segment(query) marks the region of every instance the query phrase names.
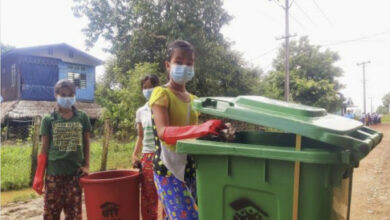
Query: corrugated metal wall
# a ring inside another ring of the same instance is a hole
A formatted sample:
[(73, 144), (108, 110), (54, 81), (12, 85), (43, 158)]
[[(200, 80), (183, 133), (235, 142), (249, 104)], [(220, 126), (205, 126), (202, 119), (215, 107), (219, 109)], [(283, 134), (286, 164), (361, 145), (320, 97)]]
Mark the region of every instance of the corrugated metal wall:
[(54, 101), (54, 86), (58, 79), (58, 64), (59, 60), (48, 58), (39, 57), (31, 56), (21, 56), (20, 59), (21, 86), (21, 100), (35, 100)]
[[(61, 60), (34, 56), (23, 55), (19, 56), (7, 57), (2, 60), (1, 81), (1, 94), (4, 100), (5, 101), (21, 99), (27, 100), (55, 101), (53, 88), (56, 82), (61, 79), (72, 79), (72, 72), (74, 77), (75, 75), (83, 79), (76, 79), (79, 88), (77, 88), (76, 95), (77, 100), (93, 102), (94, 100), (95, 82), (95, 67), (93, 66), (62, 62)], [(16, 73), (11, 74), (12, 70)]]
[[(77, 100), (84, 101), (94, 101), (95, 79), (95, 67), (77, 64), (60, 62), (59, 65), (59, 79), (70, 79), (74, 78), (75, 73), (79, 75), (84, 75), (85, 77), (85, 81), (81, 80), (81, 82), (77, 82), (78, 86), (82, 88), (77, 88), (76, 92), (76, 96)], [(73, 73), (73, 74), (69, 74), (69, 73)]]
[(2, 95), (4, 101), (16, 100), (18, 98), (19, 94), (20, 77), (19, 72), (18, 60), (16, 56), (12, 56), (10, 57), (2, 57), (1, 64), (1, 97)]

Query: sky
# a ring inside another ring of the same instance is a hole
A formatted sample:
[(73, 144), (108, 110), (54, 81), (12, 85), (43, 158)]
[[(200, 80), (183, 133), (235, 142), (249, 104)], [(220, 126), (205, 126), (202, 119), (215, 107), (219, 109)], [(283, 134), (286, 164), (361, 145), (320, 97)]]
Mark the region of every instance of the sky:
[[(374, 112), (376, 107), (382, 104), (381, 100), (384, 95), (390, 91), (390, 64), (389, 60), (390, 42), (390, 0), (290, 0), (290, 34), (296, 34), (293, 40), (306, 35), (312, 44), (321, 46), (322, 50), (329, 49), (338, 53), (341, 58), (335, 65), (343, 69), (344, 75), (338, 80), (347, 86), (341, 92), (347, 97), (351, 97), (357, 107), (363, 107), (363, 86), (362, 67), (356, 64), (364, 61), (371, 61), (366, 67), (367, 112), (371, 111), (371, 99)], [(88, 24), (87, 18), (74, 18), (71, 8), (73, 0), (1, 0), (0, 19), (0, 38), (2, 43), (18, 47), (25, 47), (64, 42), (82, 50), (86, 50), (85, 41), (86, 37), (81, 30)], [(284, 35), (285, 30), (283, 0), (224, 0), (224, 7), (229, 14), (233, 16), (233, 20), (227, 25), (223, 27), (222, 32), (227, 40), (233, 43), (233, 49), (242, 53), (244, 59), (250, 65), (259, 67), (266, 71), (272, 69), (272, 61), (276, 56), (277, 50), (284, 41), (275, 39)], [(109, 47), (109, 43), (99, 40), (96, 45), (86, 52), (105, 61), (110, 55), (101, 49)], [(104, 71), (104, 65), (97, 68), (98, 78)]]

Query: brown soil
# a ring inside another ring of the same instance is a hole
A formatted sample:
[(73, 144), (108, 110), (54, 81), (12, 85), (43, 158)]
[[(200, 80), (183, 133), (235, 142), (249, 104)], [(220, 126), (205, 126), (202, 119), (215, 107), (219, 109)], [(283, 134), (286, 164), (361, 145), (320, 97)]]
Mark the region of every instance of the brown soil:
[(361, 161), (359, 168), (355, 169), (354, 174), (352, 193), (351, 216), (351, 220), (390, 220), (390, 144), (390, 123), (377, 126), (370, 127), (383, 133), (384, 137), (380, 145), (377, 146), (366, 158)]
[[(0, 219), (3, 220), (40, 220), (44, 217), (42, 217), (43, 213), (43, 199), (41, 196), (41, 198), (23, 202), (20, 202), (14, 203), (4, 206), (1, 207), (1, 214)], [(87, 219), (86, 214), (84, 203), (83, 204), (83, 219)], [(64, 219), (63, 214), (60, 219)]]
[[(383, 133), (384, 137), (380, 145), (377, 146), (360, 164), (359, 168), (355, 169), (354, 174), (351, 210), (351, 220), (390, 220), (390, 137), (390, 124), (382, 124), (384, 125), (374, 126), (372, 128)], [(24, 219), (37, 220), (42, 219), (43, 203), (42, 197), (31, 201), (14, 203), (1, 207), (1, 220)], [(83, 212), (85, 220), (85, 208)]]

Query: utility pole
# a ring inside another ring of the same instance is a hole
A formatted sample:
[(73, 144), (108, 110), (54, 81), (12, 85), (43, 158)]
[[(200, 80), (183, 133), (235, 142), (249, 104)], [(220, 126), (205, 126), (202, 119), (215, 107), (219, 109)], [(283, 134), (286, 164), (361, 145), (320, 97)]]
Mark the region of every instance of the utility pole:
[(373, 111), (373, 102), (372, 104), (373, 97), (369, 97), (371, 106), (371, 111), (370, 111), (372, 115)]
[(285, 36), (279, 37), (281, 38), (275, 38), (278, 40), (285, 39), (285, 75), (284, 92), (284, 96), (286, 101), (288, 102), (289, 100), (289, 85), (290, 81), (289, 76), (289, 38), (291, 37), (295, 37), (296, 35), (297, 34), (291, 35), (289, 33), (289, 8), (292, 6), (289, 4), (289, 0), (285, 0), (285, 7), (281, 6), (285, 11)]
[(359, 66), (362, 65), (363, 69), (363, 112), (364, 114), (368, 113), (366, 111), (366, 86), (365, 71), (365, 65), (370, 63), (370, 61), (366, 61), (362, 62), (356, 64)]

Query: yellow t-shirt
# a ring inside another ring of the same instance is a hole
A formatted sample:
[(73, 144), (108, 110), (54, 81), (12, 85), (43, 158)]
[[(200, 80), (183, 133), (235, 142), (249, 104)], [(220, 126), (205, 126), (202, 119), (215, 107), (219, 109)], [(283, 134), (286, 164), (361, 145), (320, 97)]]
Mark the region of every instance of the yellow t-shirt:
[[(151, 108), (154, 104), (162, 106), (168, 108), (169, 122), (169, 126), (178, 126), (193, 125), (198, 124), (198, 119), (199, 113), (193, 110), (191, 106), (193, 101), (197, 97), (191, 94), (190, 95), (190, 102), (184, 102), (175, 95), (170, 88), (162, 87), (155, 87), (148, 102)], [(174, 145), (169, 145), (164, 142), (164, 145), (172, 150), (176, 150)]]

